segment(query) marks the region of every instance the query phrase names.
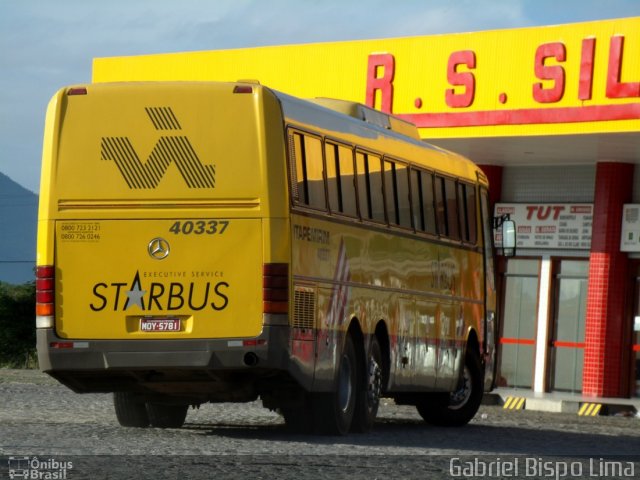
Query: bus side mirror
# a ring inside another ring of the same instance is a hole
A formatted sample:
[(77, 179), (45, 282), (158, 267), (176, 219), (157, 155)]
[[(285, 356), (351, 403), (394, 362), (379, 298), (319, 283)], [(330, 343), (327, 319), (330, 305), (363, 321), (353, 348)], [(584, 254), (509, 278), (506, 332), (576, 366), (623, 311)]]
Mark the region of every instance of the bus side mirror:
[(512, 220), (505, 220), (502, 224), (502, 249), (504, 257), (511, 257), (515, 256), (516, 250), (516, 233), (515, 222)]
[(499, 217), (494, 217), (493, 222), (493, 228), (496, 230), (500, 229), (501, 245), (497, 245), (498, 254), (508, 257), (513, 257), (516, 253), (516, 233), (515, 222), (511, 220), (508, 214), (506, 214)]

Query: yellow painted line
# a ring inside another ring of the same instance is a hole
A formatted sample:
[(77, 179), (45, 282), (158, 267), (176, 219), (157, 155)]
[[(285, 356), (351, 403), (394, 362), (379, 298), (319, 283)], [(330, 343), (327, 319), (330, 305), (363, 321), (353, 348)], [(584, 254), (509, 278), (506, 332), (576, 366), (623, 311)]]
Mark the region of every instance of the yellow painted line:
[(525, 397), (514, 397), (508, 396), (503, 406), (503, 409), (514, 410), (518, 410), (523, 409), (525, 401)]
[(578, 412), (578, 416), (598, 416), (602, 407), (602, 404), (592, 403), (583, 403)]

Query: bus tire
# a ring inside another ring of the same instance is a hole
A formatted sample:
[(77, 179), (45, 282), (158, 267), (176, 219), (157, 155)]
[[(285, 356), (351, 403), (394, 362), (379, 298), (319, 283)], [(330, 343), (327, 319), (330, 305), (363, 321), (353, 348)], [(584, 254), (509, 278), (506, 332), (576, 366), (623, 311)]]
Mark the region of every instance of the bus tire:
[(344, 435), (348, 433), (352, 423), (355, 411), (358, 383), (356, 351), (351, 336), (347, 335), (342, 353), (341, 353), (334, 387), (332, 393), (315, 393), (312, 398), (312, 408), (316, 432), (328, 435)]
[(115, 411), (117, 420), (121, 426), (143, 428), (149, 426), (149, 417), (146, 408), (145, 403), (137, 400), (134, 394), (130, 392), (114, 392), (113, 397)]
[(148, 415), (151, 426), (158, 428), (179, 428), (183, 426), (187, 415), (188, 405), (169, 405), (153, 403), (148, 402), (146, 405)]
[(440, 426), (462, 426), (468, 423), (477, 413), (483, 397), (483, 371), (477, 353), (468, 350), (466, 354), (462, 380), (461, 384), (457, 390), (449, 394), (436, 394), (427, 396), (417, 405), (417, 409), (422, 418), (429, 424)]
[(286, 427), (287, 430), (293, 433), (312, 433), (314, 426), (312, 412), (305, 403), (305, 407), (285, 408), (281, 409), (281, 412), (284, 418)]
[(382, 390), (383, 368), (381, 348), (377, 338), (373, 336), (369, 346), (368, 352), (356, 395), (356, 405), (352, 427), (352, 431), (362, 433), (370, 431), (373, 426), (378, 411), (380, 398)]

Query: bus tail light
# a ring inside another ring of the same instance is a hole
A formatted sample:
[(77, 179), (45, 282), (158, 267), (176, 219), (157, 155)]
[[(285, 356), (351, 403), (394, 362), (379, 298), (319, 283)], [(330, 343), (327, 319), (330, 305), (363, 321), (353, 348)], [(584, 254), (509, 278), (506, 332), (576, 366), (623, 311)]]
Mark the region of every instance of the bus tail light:
[(68, 89), (67, 94), (68, 96), (83, 95), (87, 95), (87, 88), (85, 87), (73, 87)]
[(268, 263), (263, 265), (263, 313), (287, 314), (289, 309), (289, 265), (285, 263)]
[(247, 85), (236, 85), (234, 88), (233, 93), (238, 94), (249, 94), (253, 93), (253, 89), (251, 86)]
[(54, 324), (55, 302), (55, 292), (54, 288), (55, 280), (55, 267), (50, 265), (45, 266), (38, 266), (36, 269), (36, 328), (52, 328)]

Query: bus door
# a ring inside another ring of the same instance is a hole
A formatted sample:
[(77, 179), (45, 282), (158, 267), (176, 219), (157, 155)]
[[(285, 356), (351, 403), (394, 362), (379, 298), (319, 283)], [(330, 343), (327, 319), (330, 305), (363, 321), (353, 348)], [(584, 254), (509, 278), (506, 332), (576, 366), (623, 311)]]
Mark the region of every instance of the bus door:
[(493, 217), (490, 212), (488, 191), (485, 189), (481, 189), (481, 219), (483, 231), (484, 275), (484, 281), (485, 287), (484, 296), (485, 302), (484, 335), (485, 365), (485, 391), (491, 390), (495, 380), (496, 356), (497, 302), (496, 283), (492, 229)]

